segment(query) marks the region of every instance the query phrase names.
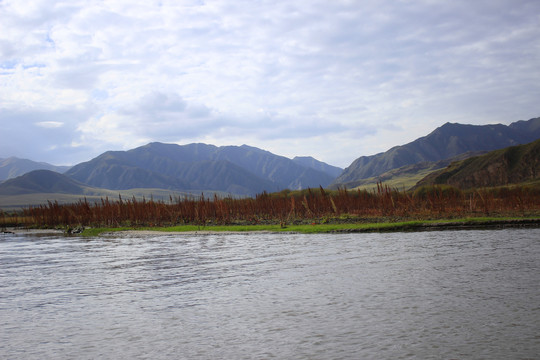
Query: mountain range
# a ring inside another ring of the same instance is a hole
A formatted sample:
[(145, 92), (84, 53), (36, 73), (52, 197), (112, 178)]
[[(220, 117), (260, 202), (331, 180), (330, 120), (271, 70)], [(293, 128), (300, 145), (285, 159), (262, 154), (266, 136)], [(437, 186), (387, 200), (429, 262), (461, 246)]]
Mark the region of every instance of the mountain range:
[[(271, 192), (287, 189), (293, 190), (318, 187), (331, 188), (342, 186), (352, 188), (369, 182), (390, 181), (397, 176), (407, 175), (412, 184), (398, 188), (409, 188), (427, 175), (441, 169), (454, 166), (453, 161), (466, 159), (492, 150), (528, 143), (540, 138), (540, 117), (525, 121), (520, 121), (507, 125), (468, 125), (447, 123), (427, 135), (407, 144), (395, 147), (383, 153), (358, 158), (345, 170), (326, 164), (308, 156), (298, 157), (291, 159), (251, 146), (217, 146), (198, 143), (185, 145), (167, 144), (156, 142), (125, 151), (108, 151), (88, 161), (76, 165), (70, 168), (12, 158), (1, 160), (0, 173), (4, 179), (11, 178), (0, 183), (0, 196), (10, 196), (29, 194), (113, 194), (126, 194), (127, 190), (137, 191), (143, 196), (150, 194), (222, 193), (243, 196), (252, 196), (264, 191)], [(532, 151), (528, 156), (518, 158), (531, 163), (539, 153)], [(16, 174), (35, 169), (45, 169), (45, 171), (33, 171), (23, 176), (12, 178)], [(508, 181), (514, 181), (514, 177), (509, 174)]]
[[(343, 170), (321, 162), (311, 157), (298, 157), (291, 159), (273, 154), (267, 151), (246, 145), (217, 147), (213, 145), (201, 144), (176, 145), (155, 142), (127, 151), (108, 151), (86, 162), (78, 164), (71, 168), (60, 168), (44, 163), (38, 163), (27, 160), (11, 161), (12, 169), (19, 163), (26, 166), (25, 170), (42, 169), (49, 169), (53, 171), (65, 170), (64, 176), (87, 186), (104, 189), (119, 190), (138, 188), (148, 188), (190, 192), (199, 191), (223, 192), (238, 195), (253, 195), (266, 191), (276, 191), (284, 189), (300, 189), (310, 187), (326, 186)], [(33, 176), (44, 176), (44, 172), (37, 172)], [(29, 184), (27, 178), (19, 180), (25, 184)], [(37, 188), (29, 187), (28, 192), (37, 191)], [(60, 183), (67, 184), (66, 180)]]
[(353, 188), (361, 184), (363, 179), (378, 176), (390, 170), (423, 162), (434, 162), (454, 157), (469, 152), (490, 151), (516, 145), (528, 143), (540, 138), (540, 118), (534, 118), (527, 121), (518, 121), (508, 125), (497, 124), (491, 125), (472, 125), (452, 123), (447, 123), (427, 135), (407, 144), (394, 147), (385, 152), (370, 156), (359, 157), (336, 178), (330, 186), (334, 188), (341, 186), (349, 188)]
[(87, 162), (81, 163), (69, 169), (64, 175), (91, 186), (112, 189), (147, 188), (156, 188), (180, 190), (205, 190), (220, 191), (240, 195), (253, 195), (265, 191), (272, 192), (284, 189), (301, 189), (309, 187), (328, 186), (335, 177), (324, 170), (335, 171), (332, 167), (317, 161), (312, 162), (312, 166), (318, 166), (321, 170), (300, 164), (306, 159), (293, 160), (273, 154), (267, 151), (245, 145), (239, 146), (217, 146), (198, 143), (185, 145), (167, 144), (155, 142), (127, 151), (109, 151)]

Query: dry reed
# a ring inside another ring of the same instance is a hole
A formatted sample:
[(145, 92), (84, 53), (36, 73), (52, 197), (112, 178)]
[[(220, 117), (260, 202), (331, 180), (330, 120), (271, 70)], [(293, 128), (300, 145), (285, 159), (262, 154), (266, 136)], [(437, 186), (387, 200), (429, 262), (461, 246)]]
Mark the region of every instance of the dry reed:
[(383, 184), (378, 184), (377, 190), (371, 192), (363, 190), (351, 191), (341, 188), (336, 191), (328, 191), (322, 188), (293, 192), (286, 191), (271, 194), (264, 192), (252, 198), (240, 198), (214, 196), (210, 199), (204, 195), (179, 198), (169, 197), (169, 201), (126, 199), (120, 197), (116, 200), (105, 198), (96, 203), (90, 203), (84, 198), (75, 203), (62, 205), (51, 201), (43, 205), (25, 208), (21, 213), (7, 216), (3, 211), (0, 218), (3, 224), (13, 224), (43, 227), (76, 226), (108, 227), (131, 226), (155, 226), (189, 224), (203, 226), (211, 224), (239, 224), (278, 223), (284, 226), (289, 223), (312, 221), (321, 222), (332, 220), (355, 219), (379, 217), (402, 218), (449, 218), (498, 214), (523, 215), (527, 213), (537, 213), (540, 209), (540, 189), (523, 187), (488, 189), (478, 189), (465, 192), (455, 188), (437, 186), (422, 188), (413, 193), (395, 190)]

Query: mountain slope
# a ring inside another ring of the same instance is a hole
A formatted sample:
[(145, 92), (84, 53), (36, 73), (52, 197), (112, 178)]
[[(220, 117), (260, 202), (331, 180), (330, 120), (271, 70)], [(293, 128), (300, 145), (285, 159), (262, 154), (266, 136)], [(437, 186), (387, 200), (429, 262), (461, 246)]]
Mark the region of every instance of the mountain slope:
[(78, 164), (65, 173), (74, 179), (89, 185), (111, 189), (128, 189), (133, 187), (144, 188), (150, 187), (179, 190), (207, 190), (222, 191), (242, 195), (253, 195), (266, 190), (272, 192), (286, 188), (297, 189), (310, 187), (327, 186), (334, 178), (321, 171), (300, 165), (290, 159), (256, 148), (245, 145), (217, 147), (212, 145), (200, 144), (179, 145), (159, 143), (155, 142), (127, 151), (113, 151), (107, 152), (87, 162)]
[(524, 182), (540, 178), (540, 139), (528, 144), (510, 147), (490, 152), (484, 155), (474, 157), (450, 164), (447, 168), (437, 171), (429, 175), (420, 181), (416, 186), (439, 184), (446, 184), (464, 188), (498, 186)]
[(410, 189), (429, 174), (447, 167), (450, 163), (466, 159), (473, 156), (477, 156), (486, 152), (482, 151), (480, 152), (469, 152), (447, 159), (436, 161), (432, 161), (420, 162), (415, 164), (402, 166), (402, 167), (390, 170), (377, 176), (364, 179), (357, 181), (356, 189), (364, 189), (368, 190), (377, 189), (377, 184), (381, 182), (393, 188), (404, 190)]
[(118, 151), (109, 151), (89, 161), (76, 165), (69, 170), (64, 174), (71, 178), (81, 182), (90, 186), (114, 190), (136, 188), (188, 189), (192, 186), (188, 183), (171, 176), (158, 172), (154, 172), (140, 167), (124, 159), (124, 152)]
[(297, 190), (310, 187), (327, 186), (333, 179), (333, 177), (323, 172), (307, 167), (298, 164), (292, 160), (282, 156), (275, 155), (270, 152), (245, 145), (240, 146), (226, 146), (218, 148), (215, 157), (219, 160), (227, 160), (262, 178), (267, 179), (276, 184), (278, 188), (282, 189), (287, 188), (293, 190)]
[(470, 125), (446, 123), (428, 135), (405, 145), (395, 147), (385, 152), (370, 156), (363, 156), (357, 159), (332, 183), (333, 187), (340, 186), (355, 187), (360, 180), (371, 177), (377, 176), (387, 171), (404, 166), (426, 161), (437, 161), (449, 158), (464, 153), (474, 151), (489, 151), (515, 145), (527, 143), (540, 138), (540, 117), (529, 120), (516, 122), (508, 126), (500, 124), (492, 125)]
[(10, 157), (6, 159), (0, 159), (0, 181), (17, 177), (24, 174), (34, 170), (48, 170), (57, 172), (62, 173), (70, 168), (67, 166), (57, 166), (42, 162), (37, 162), (26, 159), (22, 159), (14, 157)]
[(265, 191), (277, 191), (278, 187), (270, 181), (263, 179), (252, 174), (240, 167), (227, 161), (198, 161), (200, 162), (189, 163), (182, 167), (178, 173), (179, 177), (188, 181), (192, 184), (191, 189), (202, 190), (216, 190), (239, 195), (253, 195)]
[(83, 194), (86, 187), (85, 185), (62, 174), (48, 170), (35, 170), (15, 178), (9, 179), (0, 184), (0, 195), (17, 195), (35, 193), (49, 193), (72, 194)]
[(311, 168), (316, 170), (321, 171), (329, 175), (334, 178), (338, 177), (343, 171), (343, 169), (338, 167), (333, 166), (320, 161), (310, 156), (295, 156), (292, 160), (297, 163), (305, 167)]

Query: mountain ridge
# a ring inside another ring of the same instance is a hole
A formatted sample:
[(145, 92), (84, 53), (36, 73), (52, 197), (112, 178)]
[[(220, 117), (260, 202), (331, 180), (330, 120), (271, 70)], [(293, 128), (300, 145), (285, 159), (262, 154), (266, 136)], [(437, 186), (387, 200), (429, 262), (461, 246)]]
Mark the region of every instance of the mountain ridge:
[(329, 187), (334, 188), (340, 186), (355, 187), (358, 182), (363, 179), (377, 176), (390, 170), (404, 166), (426, 161), (439, 161), (468, 152), (481, 151), (489, 151), (530, 142), (540, 137), (540, 117), (525, 121), (521, 120), (508, 125), (497, 124), (481, 125), (476, 125), (452, 123), (446, 123), (425, 136), (419, 138), (407, 144), (393, 147), (387, 151), (369, 156), (362, 156), (353, 161), (332, 183)]
[(292, 160), (303, 166), (317, 170), (325, 172), (334, 177), (339, 176), (343, 171), (343, 169), (335, 166), (330, 165), (316, 159), (311, 156), (295, 156)]
[[(352, 188), (366, 183), (366, 179), (381, 181), (392, 178), (401, 171), (412, 179), (419, 178), (454, 157), (468, 157), (474, 154), (468, 152), (484, 152), (530, 142), (526, 140), (540, 138), (540, 117), (527, 120), (520, 120), (507, 125), (498, 124), (478, 125), (446, 123), (430, 133), (407, 144), (393, 147), (387, 151), (375, 155), (359, 157), (337, 177), (335, 175), (340, 169), (319, 161), (309, 156), (298, 156), (292, 159), (277, 155), (265, 150), (246, 145), (236, 146), (218, 146), (200, 143), (182, 145), (153, 142), (125, 151), (107, 151), (92, 159), (69, 168), (64, 175), (87, 186), (112, 190), (124, 190), (137, 188), (192, 192), (197, 191), (228, 193), (235, 195), (250, 196), (266, 191), (273, 192), (285, 189), (296, 190), (308, 188), (325, 187), (335, 188), (341, 186)], [(366, 178), (358, 178), (367, 174), (376, 174)], [(353, 180), (347, 181), (349, 175)]]
[(81, 182), (92, 186), (113, 189), (157, 187), (178, 190), (190, 190), (197, 189), (229, 192), (241, 195), (253, 195), (265, 191), (273, 192), (287, 188), (295, 190), (310, 187), (327, 186), (335, 178), (325, 172), (300, 165), (292, 160), (261, 149), (245, 145), (239, 146), (218, 146), (199, 143), (182, 145), (154, 142), (126, 151), (108, 151), (88, 161), (76, 165), (67, 171), (66, 175)]

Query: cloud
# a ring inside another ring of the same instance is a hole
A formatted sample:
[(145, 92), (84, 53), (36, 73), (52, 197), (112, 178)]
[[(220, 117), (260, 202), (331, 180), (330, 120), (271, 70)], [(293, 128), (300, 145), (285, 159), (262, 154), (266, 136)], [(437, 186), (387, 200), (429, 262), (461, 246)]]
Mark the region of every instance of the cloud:
[(20, 157), (29, 158), (38, 161), (47, 161), (60, 164), (69, 164), (80, 160), (89, 147), (74, 149), (72, 145), (78, 138), (77, 127), (79, 121), (91, 116), (93, 109), (89, 108), (82, 109), (72, 108), (60, 110), (37, 110), (29, 108), (10, 110), (0, 108), (0, 118), (2, 122), (2, 132), (9, 135), (3, 135), (0, 144), (0, 154), (15, 154)]
[(62, 122), (56, 121), (39, 121), (41, 122), (36, 122), (35, 125), (45, 128), (58, 128), (63, 126), (64, 125)]
[[(49, 131), (65, 132), (63, 137), (55, 137), (58, 149), (76, 144), (81, 161), (108, 149), (129, 148), (150, 141), (178, 142), (199, 141), (248, 143), (287, 154), (293, 151), (345, 166), (359, 156), (372, 154), (420, 137), (447, 121), (473, 123), (507, 122), (538, 116), (537, 100), (540, 94), (540, 58), (538, 18), (540, 3), (526, 0), (458, 1), (311, 1), (187, 1), (83, 1), (7, 0), (0, 1), (0, 108), (11, 117), (1, 118), (2, 124), (15, 118), (26, 124), (43, 123), (30, 126), (40, 148), (51, 148), (52, 141), (38, 141)], [(2, 147), (0, 155), (7, 156), (22, 152), (33, 158), (32, 151), (19, 149), (16, 144)], [(42, 126), (54, 122), (65, 124), (56, 128)], [(70, 151), (62, 162), (77, 158)]]
[(346, 132), (350, 129), (342, 125), (311, 117), (292, 120), (278, 113), (258, 112), (249, 118), (237, 117), (221, 113), (204, 105), (193, 103), (189, 103), (176, 93), (152, 92), (141, 97), (131, 105), (103, 115), (94, 116), (81, 125), (78, 130), (82, 136), (96, 142), (119, 143), (126, 148), (158, 139), (165, 142), (188, 142), (203, 138), (231, 137), (226, 134), (234, 134), (240, 137), (245, 143), (248, 138), (251, 142), (268, 141), (277, 139), (304, 138), (311, 138), (320, 134), (341, 133)]

